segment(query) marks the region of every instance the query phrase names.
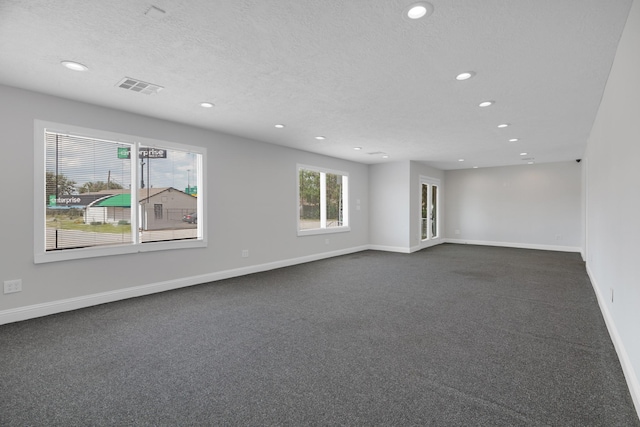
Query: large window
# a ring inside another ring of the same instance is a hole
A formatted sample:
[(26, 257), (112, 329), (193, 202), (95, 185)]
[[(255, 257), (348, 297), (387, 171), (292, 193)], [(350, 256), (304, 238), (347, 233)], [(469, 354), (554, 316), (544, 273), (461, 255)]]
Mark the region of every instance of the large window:
[(349, 231), (348, 214), (348, 175), (342, 172), (308, 166), (298, 166), (298, 235)]
[(204, 246), (203, 202), (204, 164), (205, 150), (198, 147), (37, 121), (35, 127), (36, 162), (35, 205), (35, 262), (44, 262), (142, 251)]

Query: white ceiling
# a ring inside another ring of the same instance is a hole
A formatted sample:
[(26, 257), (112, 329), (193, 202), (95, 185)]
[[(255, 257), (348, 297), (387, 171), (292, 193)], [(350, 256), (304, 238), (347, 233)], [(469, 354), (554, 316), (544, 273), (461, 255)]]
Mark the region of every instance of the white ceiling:
[[(0, 0), (0, 84), (23, 88), (369, 164), (402, 160), (418, 160), (443, 170), (527, 163), (522, 158), (534, 157), (536, 163), (573, 160), (581, 157), (600, 101), (615, 52), (632, 0), (431, 0), (433, 15), (413, 22), (403, 17), (403, 10), (415, 0), (9, 0)], [(158, 95), (143, 95), (116, 86), (125, 76), (164, 86)], [(77, 60), (90, 68), (84, 73), (70, 71), (60, 65), (61, 60)], [(472, 69), (477, 75), (468, 81), (456, 81), (455, 75)], [(152, 5), (166, 12), (157, 16), (146, 13)], [(482, 100), (496, 100), (495, 106), (478, 108)], [(210, 100), (216, 107), (204, 110), (198, 104)], [(496, 128), (503, 121), (512, 124), (507, 129)], [(283, 129), (273, 127), (280, 122), (287, 126)], [(323, 142), (313, 138), (320, 135), (327, 137)]]

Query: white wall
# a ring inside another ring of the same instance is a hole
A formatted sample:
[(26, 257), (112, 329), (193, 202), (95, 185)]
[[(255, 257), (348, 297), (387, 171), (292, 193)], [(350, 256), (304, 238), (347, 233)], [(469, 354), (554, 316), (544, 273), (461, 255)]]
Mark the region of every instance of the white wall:
[[(421, 211), (420, 176), (440, 180), (441, 202), (444, 191), (444, 172), (418, 162), (410, 161), (399, 161), (370, 166), (370, 241), (372, 249), (409, 253), (434, 244), (442, 243), (444, 239), (435, 239), (426, 243), (420, 241), (420, 217)], [(444, 225), (445, 210), (441, 205), (440, 214), (440, 220)]]
[[(587, 150), (586, 237), (587, 267), (624, 370), (637, 409), (640, 416), (640, 168), (638, 164), (640, 157), (640, 44), (640, 2), (635, 0), (621, 39), (599, 110), (590, 137)], [(612, 302), (611, 295), (613, 289), (614, 295)]]
[(445, 171), (446, 185), (445, 202), (446, 216), (445, 235), (448, 241), (463, 243), (471, 243), (580, 252), (582, 247), (581, 163), (573, 161), (554, 163)]
[(410, 172), (410, 161), (393, 162), (369, 166), (370, 188), (370, 243), (376, 249), (410, 253), (410, 212), (411, 195), (409, 186)]
[[(8, 87), (0, 85), (0, 124), (3, 154), (0, 158), (0, 182), (5, 183), (0, 220), (2, 235), (0, 266), (0, 280), (23, 279), (23, 292), (0, 296), (0, 323), (26, 318), (36, 308), (44, 314), (62, 309), (97, 303), (210, 280), (363, 249), (368, 243), (369, 222), (368, 213), (368, 166), (360, 164), (173, 123)], [(34, 179), (34, 119), (49, 121), (114, 132), (208, 147), (207, 182), (208, 248), (174, 250), (39, 264), (33, 263)], [(297, 199), (296, 179), (298, 162), (349, 172), (351, 231), (337, 234), (298, 237), (296, 231)], [(250, 258), (241, 258), (242, 249), (249, 249)], [(361, 201), (361, 210), (354, 209), (357, 198)]]

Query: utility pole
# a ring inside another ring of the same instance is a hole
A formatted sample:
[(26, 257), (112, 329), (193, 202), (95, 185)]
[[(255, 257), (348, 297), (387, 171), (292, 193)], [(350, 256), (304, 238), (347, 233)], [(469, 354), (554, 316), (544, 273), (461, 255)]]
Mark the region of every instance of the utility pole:
[(144, 177), (144, 166), (145, 164), (143, 160), (141, 160), (141, 189), (143, 189), (145, 188)]

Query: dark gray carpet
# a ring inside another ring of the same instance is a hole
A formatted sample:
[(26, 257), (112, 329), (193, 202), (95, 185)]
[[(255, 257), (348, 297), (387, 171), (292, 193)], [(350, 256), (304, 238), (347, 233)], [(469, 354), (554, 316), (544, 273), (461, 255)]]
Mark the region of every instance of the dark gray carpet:
[(303, 425), (396, 426), (419, 425), (448, 426), (640, 426), (616, 355), (579, 254), (446, 244), (408, 255), (369, 251), (61, 314), (0, 327), (0, 426), (181, 425), (299, 426)]

